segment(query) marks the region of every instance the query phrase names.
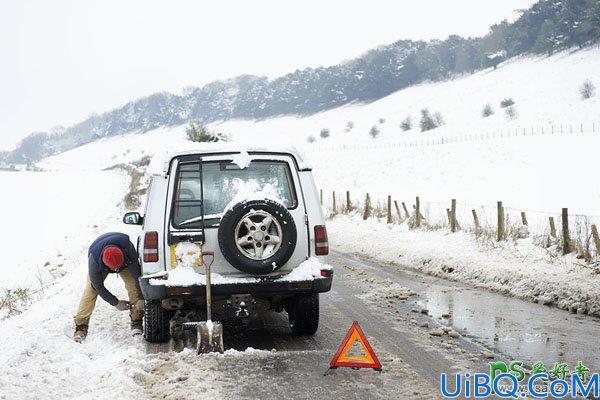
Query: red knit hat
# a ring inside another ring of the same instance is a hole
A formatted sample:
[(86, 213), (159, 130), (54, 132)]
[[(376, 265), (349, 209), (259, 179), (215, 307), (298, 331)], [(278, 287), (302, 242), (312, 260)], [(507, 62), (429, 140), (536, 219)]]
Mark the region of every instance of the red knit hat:
[(119, 247), (115, 246), (108, 246), (103, 249), (102, 256), (102, 260), (105, 265), (112, 270), (116, 270), (120, 269), (123, 265), (124, 261), (124, 255), (122, 251)]

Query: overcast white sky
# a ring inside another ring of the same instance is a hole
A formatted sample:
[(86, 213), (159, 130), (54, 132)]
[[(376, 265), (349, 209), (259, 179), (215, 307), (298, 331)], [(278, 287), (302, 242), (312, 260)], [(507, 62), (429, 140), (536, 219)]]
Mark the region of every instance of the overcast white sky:
[(103, 112), (137, 97), (165, 90), (178, 92), (185, 87), (245, 73), (274, 77), (303, 67), (335, 64), (354, 57), (373, 47), (403, 38), (422, 39), (443, 38), (452, 33), (468, 36), (478, 36), (486, 33), (490, 25), (505, 18), (514, 19), (516, 9), (529, 7), (534, 0), (373, 0), (363, 1), (339, 0), (317, 0), (291, 1), (280, 0), (200, 1), (104, 0), (100, 1), (64, 0), (0, 0), (0, 149), (10, 148), (21, 138), (33, 131), (74, 123), (94, 112)]

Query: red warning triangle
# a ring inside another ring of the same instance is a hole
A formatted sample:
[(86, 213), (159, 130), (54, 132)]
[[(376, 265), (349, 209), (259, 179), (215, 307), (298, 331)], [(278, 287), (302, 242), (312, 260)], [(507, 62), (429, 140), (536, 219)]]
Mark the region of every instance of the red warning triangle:
[[(363, 368), (372, 368), (376, 370), (381, 370), (382, 366), (357, 321), (354, 321), (351, 327), (347, 333), (340, 346), (330, 362), (330, 368), (342, 367)], [(357, 346), (362, 350), (362, 354), (354, 354), (354, 350)]]

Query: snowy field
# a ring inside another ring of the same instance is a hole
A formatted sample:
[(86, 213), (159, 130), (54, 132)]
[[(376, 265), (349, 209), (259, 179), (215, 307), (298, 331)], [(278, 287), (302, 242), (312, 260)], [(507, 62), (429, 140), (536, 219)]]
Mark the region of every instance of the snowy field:
[[(453, 197), (466, 204), (492, 206), (501, 199), (509, 207), (555, 213), (568, 206), (572, 214), (600, 215), (600, 182), (596, 178), (600, 172), (596, 149), (600, 148), (600, 95), (584, 101), (579, 99), (579, 88), (586, 78), (600, 86), (600, 48), (591, 48), (571, 53), (563, 52), (550, 57), (530, 57), (514, 59), (502, 64), (497, 70), (489, 70), (443, 82), (419, 85), (402, 90), (373, 103), (349, 105), (303, 118), (288, 116), (257, 121), (231, 120), (210, 125), (213, 129), (228, 134), (233, 143), (248, 146), (294, 146), (303, 151), (313, 166), (318, 186), (326, 191), (349, 191), (362, 198), (367, 191), (374, 197), (384, 199), (388, 194), (399, 200), (413, 200), (417, 194), (426, 201), (448, 203)], [(86, 159), (85, 169), (96, 170), (121, 162), (135, 161), (146, 155), (162, 154), (170, 149), (192, 148), (196, 146), (185, 140), (185, 126), (161, 128), (146, 134), (132, 134), (104, 139), (47, 159), (40, 163), (43, 168), (56, 170), (81, 169), (80, 159)], [(405, 143), (513, 132), (522, 134), (523, 128), (530, 134), (532, 127), (537, 135), (490, 139), (431, 146), (403, 147)], [(424, 107), (441, 112), (446, 123), (440, 128), (422, 134), (418, 128), (419, 110)], [(507, 96), (515, 101), (518, 118), (509, 122), (499, 104)], [(398, 125), (408, 115), (413, 117), (413, 129), (403, 133)], [(481, 109), (489, 101), (496, 113), (485, 119), (481, 118)], [(368, 130), (377, 124), (382, 134), (376, 139), (369, 138)], [(321, 128), (329, 128), (331, 136), (325, 140), (318, 137)], [(355, 122), (351, 132), (343, 132), (348, 121)], [(317, 138), (317, 143), (308, 144), (305, 139), (311, 135)], [(570, 125), (576, 133), (570, 134)], [(579, 133), (582, 125), (585, 133)]]
[[(516, 209), (558, 212), (562, 206), (581, 214), (600, 215), (600, 168), (596, 158), (600, 143), (600, 97), (579, 101), (578, 88), (586, 78), (600, 86), (600, 49), (589, 49), (571, 54), (561, 53), (549, 58), (522, 58), (505, 63), (496, 71), (489, 70), (446, 82), (419, 85), (398, 92), (372, 104), (348, 106), (304, 118), (284, 117), (258, 121), (228, 121), (210, 126), (231, 136), (234, 144), (258, 146), (291, 145), (302, 148), (313, 165), (318, 185), (327, 192), (351, 190), (356, 202), (368, 191), (378, 200), (392, 194), (394, 199), (412, 201), (417, 194), (427, 202), (444, 204), (443, 211), (452, 197), (461, 201), (461, 221), (472, 205), (493, 205), (499, 200)], [(0, 366), (12, 372), (0, 375), (1, 398), (35, 397), (42, 393), (49, 398), (89, 398), (91, 387), (103, 389), (94, 392), (94, 399), (155, 397), (180, 398), (201, 393), (208, 398), (219, 398), (218, 386), (210, 387), (216, 362), (210, 356), (201, 359), (206, 376), (185, 375), (188, 354), (148, 356), (141, 340), (129, 337), (126, 313), (117, 313), (100, 300), (91, 337), (82, 347), (72, 342), (72, 319), (85, 277), (87, 245), (100, 232), (123, 229), (121, 200), (129, 182), (125, 174), (101, 170), (118, 163), (136, 161), (145, 156), (158, 156), (171, 149), (199, 147), (185, 140), (185, 126), (101, 140), (47, 159), (38, 164), (49, 172), (0, 173), (0, 184), (6, 189), (0, 200), (0, 217), (3, 223), (0, 240), (9, 251), (4, 251), (0, 289), (39, 285), (38, 278), (49, 285), (28, 311), (0, 322), (0, 331), (7, 332), (0, 355)], [(480, 245), (471, 234), (417, 231), (344, 216), (329, 222), (330, 241), (334, 249), (371, 256), (377, 252), (379, 260), (418, 268), (424, 272), (466, 282), (575, 311), (599, 314), (600, 307), (598, 280), (572, 258), (549, 259), (544, 251), (525, 240), (513, 248)], [(446, 137), (543, 126), (584, 123), (589, 128), (595, 122), (596, 133), (524, 136), (431, 146), (401, 147), (406, 140)], [(442, 113), (447, 125), (430, 133), (419, 133), (417, 127), (402, 134), (398, 123), (410, 114), (416, 127), (419, 109), (425, 107)], [(508, 122), (497, 105), (504, 97), (513, 97), (520, 118)], [(329, 128), (332, 136), (307, 145), (307, 135), (318, 137), (321, 128)], [(487, 119), (480, 118), (481, 108), (489, 101), (497, 112)], [(156, 384), (173, 379), (169, 393), (151, 392)], [(106, 284), (123, 296), (121, 284), (111, 277)], [(378, 123), (381, 137), (373, 140), (366, 133)], [(160, 169), (160, 157), (153, 158), (150, 169)], [(178, 385), (179, 376), (186, 376), (192, 384)], [(355, 122), (351, 132), (343, 132), (348, 120)], [(367, 149), (375, 142), (388, 149)], [(359, 149), (342, 150), (349, 143)], [(134, 230), (125, 230), (134, 238)]]
[(103, 229), (109, 221), (114, 221), (117, 216), (118, 204), (128, 184), (125, 174), (113, 172), (56, 172), (0, 172), (0, 185), (6, 189), (0, 197), (0, 218), (3, 228), (0, 232), (0, 241), (5, 249), (0, 270), (2, 277), (0, 281), (0, 290), (22, 287), (38, 288), (40, 283), (49, 283), (53, 278), (62, 276), (75, 266), (82, 266), (87, 262), (85, 251), (87, 242)]

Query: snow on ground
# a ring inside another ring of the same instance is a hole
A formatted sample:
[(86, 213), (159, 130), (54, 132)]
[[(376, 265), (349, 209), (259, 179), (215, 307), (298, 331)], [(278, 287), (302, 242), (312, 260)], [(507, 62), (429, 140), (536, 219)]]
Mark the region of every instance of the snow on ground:
[(515, 245), (508, 242), (498, 245), (493, 242), (477, 241), (472, 234), (462, 232), (451, 234), (446, 230), (433, 231), (410, 230), (404, 225), (388, 225), (373, 218), (365, 221), (359, 215), (352, 214), (335, 217), (327, 223), (330, 244), (335, 250), (367, 256), (376, 260), (414, 269), (447, 279), (465, 282), (524, 299), (555, 306), (575, 312), (600, 316), (600, 283), (598, 276), (572, 256), (554, 258), (547, 251), (531, 243), (530, 239), (518, 240)]
[(101, 231), (101, 226), (114, 219), (116, 207), (128, 184), (125, 174), (113, 172), (97, 172), (88, 173), (74, 172), (0, 172), (0, 185), (5, 189), (0, 197), (0, 218), (3, 227), (0, 231), (0, 243), (2, 243), (2, 262), (0, 266), (0, 289), (14, 289), (20, 287), (38, 288), (41, 281), (48, 283), (55, 277), (60, 277), (72, 269), (74, 265), (80, 265), (86, 261), (86, 253), (88, 241)]
[[(600, 49), (593, 48), (569, 54), (565, 52), (546, 58), (530, 57), (508, 61), (495, 71), (489, 70), (445, 82), (413, 86), (368, 105), (351, 105), (306, 117), (284, 117), (255, 121), (230, 120), (210, 126), (231, 136), (235, 145), (254, 146), (304, 145), (319, 185), (324, 190), (351, 191), (356, 199), (368, 190), (376, 200), (390, 194), (396, 199), (412, 199), (418, 194), (427, 202), (443, 202), (442, 213), (452, 197), (466, 204), (492, 204), (499, 199), (516, 208), (555, 211), (564, 206), (583, 214), (600, 214), (600, 189), (597, 150), (600, 146), (600, 134), (547, 134), (550, 127), (585, 124), (585, 131), (600, 130), (600, 97), (579, 101), (578, 88), (586, 78), (600, 86)], [(219, 386), (214, 384), (216, 363), (212, 357), (197, 358), (185, 353), (148, 355), (143, 341), (128, 336), (128, 318), (100, 300), (92, 321), (90, 338), (81, 346), (71, 341), (73, 316), (85, 279), (86, 249), (94, 235), (110, 230), (123, 230), (120, 202), (129, 180), (116, 172), (98, 172), (117, 163), (137, 161), (145, 156), (164, 155), (168, 150), (200, 148), (185, 140), (185, 126), (103, 139), (41, 161), (40, 166), (54, 172), (34, 173), (0, 173), (0, 183), (5, 189), (0, 204), (3, 227), (0, 243), (4, 243), (1, 288), (35, 282), (38, 268), (50, 260), (49, 272), (60, 277), (27, 312), (0, 322), (4, 340), (0, 358), (0, 396), (14, 397), (82, 398), (219, 397)], [(353, 217), (339, 217), (328, 223), (330, 242), (335, 249), (369, 255), (447, 278), (465, 281), (524, 298), (595, 314), (600, 314), (598, 279), (571, 258), (550, 259), (544, 251), (524, 239), (514, 247), (477, 243), (473, 236), (462, 232), (450, 235), (443, 231), (411, 231)], [(408, 141), (535, 128), (536, 132), (545, 127), (545, 134), (430, 146), (402, 147)], [(421, 133), (416, 128), (421, 107), (441, 112), (447, 124), (433, 132)], [(498, 104), (505, 96), (514, 98), (519, 118), (508, 122)], [(317, 137), (322, 128), (329, 128), (331, 137), (310, 145), (305, 142), (309, 134)], [(414, 128), (402, 134), (398, 124), (411, 114)], [(480, 117), (482, 107), (489, 101), (496, 113), (485, 120)], [(111, 276), (107, 284), (121, 296), (125, 295), (121, 284)], [(377, 139), (368, 138), (368, 130), (377, 123), (382, 135)], [(160, 157), (154, 157), (150, 169), (161, 170)], [(355, 122), (351, 132), (343, 132), (348, 120)]]
[[(62, 277), (53, 282), (49, 280), (42, 299), (25, 312), (0, 322), (0, 331), (5, 332), (0, 360), (4, 373), (0, 375), (1, 395), (6, 398), (37, 397), (43, 392), (47, 398), (86, 398), (93, 387), (99, 398), (129, 398), (128, 391), (132, 386), (118, 370), (119, 364), (132, 355), (133, 349), (126, 329), (112, 329), (118, 324), (126, 326), (126, 316), (109, 310), (109, 306), (98, 301), (98, 313), (94, 314), (92, 330), (97, 334), (81, 348), (71, 340), (73, 325), (72, 319), (85, 282), (87, 270), (86, 249), (93, 237), (118, 224), (119, 203), (128, 184), (124, 175), (116, 172), (96, 172), (91, 175), (73, 172), (55, 172), (29, 173), (0, 174), (3, 186), (17, 188), (12, 196), (3, 196), (0, 211), (8, 229), (2, 231), (2, 241), (15, 250), (9, 263), (3, 263), (0, 269), (4, 278), (2, 283), (5, 288), (30, 285), (36, 277), (38, 266), (44, 266), (44, 260), (50, 260)], [(113, 381), (115, 385), (100, 385), (107, 379)], [(114, 280), (108, 278), (107, 283), (114, 288)], [(118, 336), (122, 344), (113, 342)], [(106, 351), (107, 343), (111, 343), (110, 351)]]
[[(121, 221), (123, 210), (121, 201), (128, 185), (128, 178), (122, 173), (112, 171), (90, 173), (58, 172), (0, 174), (0, 185), (16, 188), (14, 196), (3, 196), (0, 217), (3, 221), (2, 242), (15, 249), (15, 259), (1, 265), (2, 287), (23, 286), (35, 280), (37, 272), (34, 266), (45, 260), (62, 263), (54, 280), (49, 280), (41, 298), (22, 313), (0, 321), (0, 331), (3, 335), (0, 353), (0, 399), (35, 398), (104, 399), (131, 399), (154, 398), (174, 399), (189, 398), (210, 399), (223, 397), (215, 381), (218, 355), (199, 357), (188, 353), (148, 354), (148, 348), (142, 338), (130, 336), (128, 312), (119, 312), (99, 298), (92, 318), (88, 339), (81, 345), (72, 340), (74, 328), (73, 318), (86, 281), (87, 269), (87, 250), (90, 242), (100, 233), (117, 230), (126, 232), (134, 242), (139, 229), (126, 226)], [(125, 287), (116, 275), (106, 279), (106, 286), (121, 299), (126, 299)], [(255, 356), (252, 348), (248, 353), (228, 353), (228, 357)], [(3, 251), (5, 258), (13, 254)]]
[[(85, 269), (80, 265), (50, 289), (44, 299), (34, 305), (25, 313), (0, 322), (0, 331), (4, 333), (0, 358), (0, 398), (13, 399), (25, 398), (113, 399), (144, 399), (148, 398), (175, 399), (189, 398), (206, 399), (222, 398), (221, 386), (215, 382), (218, 378), (218, 355), (199, 356), (190, 351), (152, 354), (141, 337), (132, 337), (129, 332), (129, 319), (126, 312), (119, 312), (99, 299), (91, 321), (89, 337), (81, 345), (71, 340), (74, 327), (70, 316), (74, 314), (85, 280)], [(107, 286), (121, 298), (126, 298), (122, 283), (115, 277), (108, 277)], [(230, 351), (225, 357), (255, 356), (256, 351), (250, 350), (246, 353)]]
[(354, 202), (363, 201), (367, 191), (374, 200), (385, 200), (389, 194), (396, 200), (413, 204), (416, 196), (420, 196), (422, 202), (443, 202), (442, 212), (450, 205), (450, 200), (454, 198), (460, 203), (495, 207), (497, 201), (503, 201), (505, 206), (529, 210), (559, 213), (562, 207), (568, 207), (571, 213), (600, 215), (600, 181), (594, 177), (600, 176), (600, 165), (597, 161), (597, 150), (600, 146), (600, 133), (589, 134), (513, 137), (443, 145), (412, 148), (394, 148), (365, 151), (342, 151), (333, 156), (326, 153), (309, 154), (314, 165), (320, 186), (325, 192), (325, 204), (331, 206), (331, 191), (335, 189), (341, 201), (346, 190), (350, 190)]

